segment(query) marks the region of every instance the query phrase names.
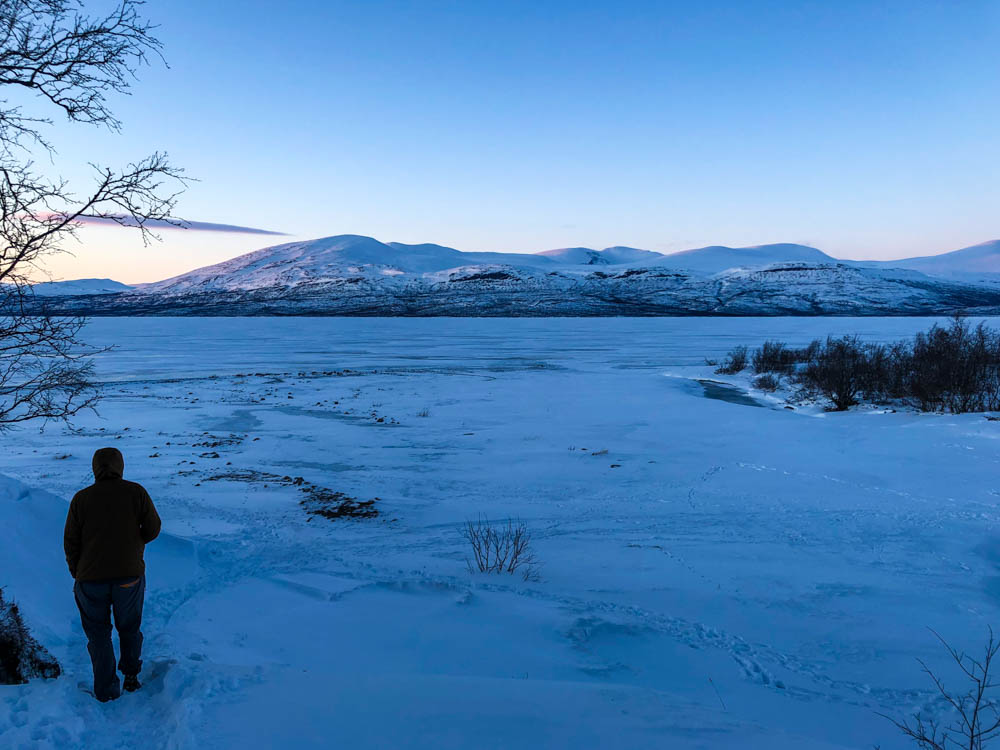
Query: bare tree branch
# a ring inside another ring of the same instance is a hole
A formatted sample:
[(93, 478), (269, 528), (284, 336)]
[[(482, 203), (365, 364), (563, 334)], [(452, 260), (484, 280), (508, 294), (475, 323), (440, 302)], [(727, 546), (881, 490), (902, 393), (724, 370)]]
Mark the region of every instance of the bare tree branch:
[(922, 669), (931, 679), (940, 696), (954, 714), (953, 722), (943, 729), (937, 719), (926, 719), (918, 713), (909, 720), (900, 720), (882, 714), (923, 750), (984, 750), (988, 742), (1000, 735), (1000, 705), (988, 692), (997, 685), (992, 680), (991, 670), (993, 661), (1000, 649), (1000, 643), (995, 638), (991, 627), (982, 660), (968, 656), (951, 646), (935, 631), (931, 631), (942, 644), (969, 684), (965, 693), (956, 693), (947, 689), (942, 680), (921, 661)]
[[(151, 55), (160, 56), (161, 44), (152, 34), (154, 27), (140, 16), (143, 0), (121, 0), (113, 10), (101, 17), (92, 17), (83, 13), (83, 4), (78, 0), (0, 0), (0, 85), (12, 85), (30, 90), (61, 110), (70, 120), (119, 128), (120, 123), (110, 110), (106, 96), (110, 92), (128, 94), (138, 67), (147, 62)], [(10, 132), (33, 137), (36, 125), (15, 119), (11, 121)]]
[[(145, 243), (157, 238), (149, 224), (184, 226), (172, 217), (177, 197), (185, 182), (182, 171), (171, 166), (165, 153), (158, 152), (118, 169), (92, 164), (95, 180), (90, 190), (75, 194), (65, 180), (45, 178), (34, 169), (30, 150), (37, 147), (50, 155), (54, 152), (42, 132), (52, 121), (27, 115), (0, 97), (0, 430), (33, 419), (66, 419), (96, 404), (100, 392), (93, 380), (92, 356), (102, 350), (85, 345), (79, 337), (85, 320), (50, 316), (31, 290), (31, 280), (41, 273), (43, 260), (64, 250), (66, 241), (76, 237), (81, 219), (96, 217), (138, 229)], [(116, 0), (112, 11), (97, 17), (86, 14), (81, 0), (0, 0), (0, 85), (29, 91), (74, 122), (102, 125), (116, 131), (120, 124), (109, 107), (108, 93), (129, 94), (138, 67), (160, 54), (161, 44), (152, 34), (153, 26), (140, 16), (143, 0)]]

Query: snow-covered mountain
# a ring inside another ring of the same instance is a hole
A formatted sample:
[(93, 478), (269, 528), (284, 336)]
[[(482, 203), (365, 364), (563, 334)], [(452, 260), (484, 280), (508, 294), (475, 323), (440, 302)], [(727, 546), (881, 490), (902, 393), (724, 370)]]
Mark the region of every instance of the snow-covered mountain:
[(138, 287), (145, 293), (166, 293), (173, 294), (212, 291), (231, 291), (318, 284), (341, 281), (379, 283), (389, 287), (399, 285), (393, 281), (404, 276), (410, 278), (468, 266), (513, 265), (520, 267), (556, 268), (559, 264), (555, 261), (539, 255), (498, 253), (469, 253), (434, 244), (383, 243), (370, 237), (355, 235), (340, 235), (308, 241), (288, 243), (266, 248), (172, 278)]
[(938, 255), (917, 257), (871, 264), (880, 266), (913, 269), (929, 275), (963, 278), (988, 274), (1000, 274), (1000, 240), (994, 240)]
[(606, 315), (940, 314), (960, 309), (988, 312), (1000, 311), (1000, 284), (987, 278), (936, 277), (920, 271), (884, 263), (856, 263), (837, 260), (815, 248), (790, 243), (738, 248), (712, 246), (668, 255), (627, 247), (562, 249), (531, 254), (465, 252), (435, 244), (384, 243), (366, 236), (341, 235), (276, 245), (165, 280), (110, 292), (70, 293), (56, 298), (67, 310), (101, 314), (230, 314), (455, 315)]
[(266, 248), (172, 278), (139, 287), (146, 293), (174, 293), (199, 291), (231, 291), (314, 284), (350, 278), (355, 283), (376, 281), (386, 286), (396, 286), (418, 276), (478, 266), (517, 268), (530, 275), (534, 271), (582, 274), (588, 269), (578, 267), (633, 265), (639, 267), (659, 266), (702, 274), (715, 274), (734, 268), (748, 268), (784, 262), (837, 262), (815, 248), (789, 244), (736, 248), (714, 246), (667, 255), (651, 251), (619, 246), (596, 250), (582, 247), (557, 249), (533, 254), (469, 252), (434, 244), (383, 243), (370, 237), (355, 235), (340, 235), (308, 241), (288, 243)]
[(765, 266), (780, 263), (798, 262), (813, 263), (837, 263), (837, 260), (815, 248), (801, 245), (785, 243), (735, 248), (723, 246), (711, 246), (679, 252), (663, 256), (653, 262), (657, 265), (707, 274), (715, 274), (735, 268), (748, 268)]
[(543, 251), (536, 254), (564, 263), (579, 265), (610, 265), (632, 263), (638, 263), (663, 258), (664, 254), (651, 251), (621, 246), (615, 246), (599, 250), (582, 247), (565, 248)]
[(79, 279), (67, 281), (45, 282), (34, 284), (32, 288), (34, 294), (42, 296), (61, 296), (111, 294), (130, 291), (134, 287), (109, 279)]

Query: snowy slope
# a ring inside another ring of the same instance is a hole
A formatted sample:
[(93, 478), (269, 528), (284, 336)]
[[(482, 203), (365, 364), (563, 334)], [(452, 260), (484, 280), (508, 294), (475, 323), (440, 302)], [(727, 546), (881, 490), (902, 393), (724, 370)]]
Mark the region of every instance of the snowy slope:
[(66, 281), (50, 282), (43, 282), (32, 285), (32, 289), (37, 296), (70, 296), (79, 295), (110, 294), (131, 291), (134, 287), (109, 279), (79, 279)]
[(996, 306), (996, 291), (979, 286), (934, 279), (912, 270), (888, 268), (865, 268), (833, 263), (784, 263), (760, 268), (734, 269), (714, 276), (720, 308), (732, 313), (752, 314), (766, 305), (788, 313), (811, 314), (921, 314), (929, 310), (968, 309)]
[[(231, 680), (248, 675), (249, 670), (223, 667), (214, 674), (202, 672), (190, 659), (178, 664), (177, 653), (163, 659), (164, 645), (172, 639), (146, 629), (143, 678), (145, 694), (140, 700), (100, 705), (82, 688), (90, 686), (90, 665), (72, 591), (73, 583), (62, 556), (61, 541), (70, 493), (59, 496), (0, 475), (0, 585), (19, 606), (30, 631), (58, 660), (64, 673), (56, 680), (34, 680), (26, 686), (0, 686), (0, 747), (76, 750), (110, 747), (191, 747), (185, 727), (198, 718), (202, 705), (210, 695), (224, 695)], [(197, 573), (194, 544), (166, 531), (146, 552), (147, 563), (156, 570), (156, 585), (179, 593), (190, 586)], [(85, 470), (68, 474), (59, 463), (67, 458), (46, 452), (60, 476), (81, 486), (89, 481)], [(155, 599), (145, 607), (144, 622), (156, 622), (161, 605)]]
[(397, 274), (440, 270), (462, 264), (462, 252), (436, 245), (386, 245), (372, 238), (353, 235), (341, 235), (304, 242), (293, 242), (266, 248), (172, 278), (139, 287), (145, 293), (171, 293), (243, 290), (272, 287), (285, 287), (361, 276), (369, 278), (381, 274), (390, 279)]
[(536, 254), (564, 263), (575, 265), (606, 265), (635, 263), (645, 261), (651, 261), (664, 257), (661, 253), (622, 246), (616, 246), (598, 250), (582, 247), (565, 248), (543, 251)]
[(965, 277), (988, 274), (1000, 274), (1000, 239), (987, 242), (939, 255), (909, 258), (870, 264), (885, 267), (913, 269), (929, 275), (952, 277)]
[[(471, 252), (452, 250), (457, 256), (441, 254), (438, 268), (431, 270), (441, 270), (459, 265), (488, 264), (511, 265), (519, 267), (552, 269), (555, 264), (552, 259), (535, 254), (498, 252)], [(453, 250), (437, 245), (430, 244), (416, 245), (408, 245), (401, 243), (391, 242), (387, 245), (407, 252), (412, 248), (437, 248)]]
[[(238, 315), (284, 314), (299, 315), (460, 316), (743, 315), (879, 315), (946, 314), (956, 309), (981, 311), (1000, 310), (1000, 289), (945, 279), (934, 279), (911, 270), (866, 268), (837, 264), (785, 263), (708, 275), (658, 266), (594, 265), (565, 265), (552, 271), (498, 264), (473, 264), (415, 275), (383, 266), (355, 266), (313, 274), (298, 282), (257, 287), (256, 269), (248, 276), (184, 276), (161, 288), (100, 299), (100, 305), (87, 305), (87, 298), (70, 298), (65, 310), (93, 314)], [(264, 269), (268, 283), (283, 277), (269, 267)], [(285, 275), (304, 276), (300, 270), (291, 267)]]
[(705, 274), (714, 274), (733, 268), (746, 268), (790, 262), (825, 263), (837, 263), (836, 259), (815, 248), (793, 244), (771, 244), (737, 248), (722, 246), (712, 246), (674, 253), (653, 261), (653, 265), (687, 270)]

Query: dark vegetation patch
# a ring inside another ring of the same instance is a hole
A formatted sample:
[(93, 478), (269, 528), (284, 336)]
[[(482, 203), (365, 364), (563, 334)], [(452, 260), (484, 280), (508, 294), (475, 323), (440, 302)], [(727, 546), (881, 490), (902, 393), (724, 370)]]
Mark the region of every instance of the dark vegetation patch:
[(745, 346), (737, 346), (730, 351), (721, 365), (714, 371), (719, 374), (735, 374), (743, 371), (747, 367), (748, 361), (748, 348)]
[(834, 410), (845, 410), (860, 403), (898, 403), (926, 411), (961, 413), (1000, 410), (1000, 333), (982, 323), (974, 327), (964, 318), (956, 316), (947, 326), (935, 325), (907, 340), (886, 344), (864, 342), (858, 336), (829, 337), (825, 340), (815, 340), (802, 349), (791, 348), (780, 342), (768, 341), (749, 356), (747, 346), (735, 347), (716, 371), (725, 374), (740, 372), (750, 364), (755, 374), (785, 375), (800, 386), (806, 395), (821, 395), (830, 401)]
[(815, 355), (819, 342), (815, 341), (803, 349), (790, 348), (781, 342), (773, 341), (767, 341), (758, 349), (753, 352), (751, 362), (753, 370), (756, 374), (775, 373), (791, 374), (797, 364), (809, 362)]
[(753, 387), (759, 390), (767, 392), (775, 392), (780, 386), (780, 377), (771, 373), (766, 373), (757, 376), (752, 382)]
[(272, 485), (296, 487), (306, 496), (299, 503), (310, 516), (319, 516), (330, 519), (349, 518), (374, 518), (380, 513), (374, 504), (380, 499), (359, 500), (344, 493), (320, 486), (306, 480), (300, 476), (295, 477), (254, 470), (233, 470), (208, 477), (205, 481), (236, 481), (267, 486)]
[(778, 266), (755, 270), (755, 272), (762, 274), (772, 274), (792, 272), (830, 271), (835, 266), (831, 265), (810, 266), (802, 265), (776, 265)]
[(0, 589), (0, 684), (21, 684), (34, 677), (55, 678), (61, 674), (60, 666), (54, 657), (30, 634), (17, 604), (4, 598), (3, 589)]
[(516, 275), (501, 271), (494, 271), (490, 272), (485, 272), (449, 279), (450, 282), (463, 282), (487, 280), (502, 280), (517, 279)]

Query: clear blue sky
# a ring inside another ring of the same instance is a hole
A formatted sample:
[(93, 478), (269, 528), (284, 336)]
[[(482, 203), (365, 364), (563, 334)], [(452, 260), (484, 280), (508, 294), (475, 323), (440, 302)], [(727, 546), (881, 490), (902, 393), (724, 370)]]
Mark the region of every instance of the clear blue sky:
[[(276, 229), (303, 238), (350, 232), (403, 242), (433, 241), (466, 250), (538, 250), (561, 246), (626, 244), (665, 252), (710, 244), (741, 245), (783, 241), (813, 244), (838, 257), (888, 258), (940, 252), (1000, 237), (1000, 2), (755, 2), (456, 2), (174, 0), (147, 4), (148, 17), (158, 23), (169, 66), (144, 69), (132, 97), (117, 101), (124, 132), (113, 136), (82, 126), (53, 128), (60, 170), (75, 180), (78, 160), (115, 163), (162, 148), (198, 179), (179, 206), (184, 218)], [(119, 230), (88, 230), (75, 258), (52, 264), (59, 276), (109, 276), (126, 281), (152, 280), (275, 242), (264, 236), (170, 232), (164, 245), (144, 251)]]

